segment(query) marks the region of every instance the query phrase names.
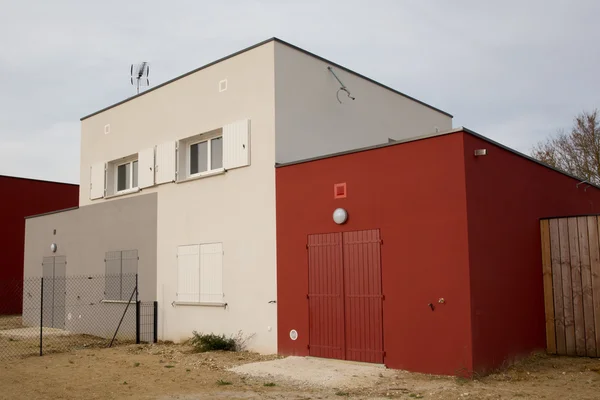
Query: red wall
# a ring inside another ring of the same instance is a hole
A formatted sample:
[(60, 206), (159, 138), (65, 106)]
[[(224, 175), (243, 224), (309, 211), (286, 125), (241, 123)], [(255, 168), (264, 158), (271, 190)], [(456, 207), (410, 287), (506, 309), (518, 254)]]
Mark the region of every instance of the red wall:
[[(439, 374), (458, 374), (472, 369), (470, 296), (468, 264), (468, 248), (464, 170), (463, 134), (459, 133), (357, 153), (277, 168), (276, 172), (277, 214), (278, 332), (278, 350), (283, 355), (308, 355), (308, 285), (307, 234), (373, 229), (380, 228), (383, 243), (381, 249), (383, 292), (385, 296), (383, 313), (385, 362), (388, 367)], [(349, 213), (349, 221), (342, 226), (335, 225), (331, 217), (336, 207), (344, 207)], [(347, 182), (347, 199), (334, 199), (333, 184)], [(300, 335), (295, 342), (289, 338), (290, 329), (296, 329)], [(435, 312), (430, 310), (428, 303), (436, 304)], [(437, 304), (442, 296), (447, 304)]]
[[(474, 136), (465, 134), (465, 167), (466, 172), (471, 282), (474, 370), (484, 372), (496, 368), (532, 351), (545, 348), (545, 323), (539, 219), (545, 217), (595, 213), (600, 212), (600, 190), (590, 187), (584, 191), (585, 185), (576, 186), (578, 181), (519, 156)], [(487, 148), (488, 154), (482, 157), (474, 157), (474, 149)]]
[(20, 313), (22, 306), (22, 292), (13, 290), (15, 280), (23, 280), (23, 274), (25, 227), (25, 217), (77, 206), (78, 205), (79, 187), (75, 185), (0, 176), (0, 191), (1, 195), (0, 206), (0, 241), (3, 245), (3, 255), (0, 264), (0, 314), (15, 313)]

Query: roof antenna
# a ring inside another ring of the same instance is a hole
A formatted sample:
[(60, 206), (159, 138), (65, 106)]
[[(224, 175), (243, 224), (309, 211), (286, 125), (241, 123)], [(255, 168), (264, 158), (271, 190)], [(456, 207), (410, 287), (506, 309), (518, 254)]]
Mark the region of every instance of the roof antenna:
[(139, 64), (132, 64), (130, 70), (131, 77), (130, 81), (132, 85), (136, 86), (137, 94), (139, 94), (140, 90), (140, 86), (149, 86), (149, 66), (148, 62), (143, 62)]
[(345, 91), (349, 99), (355, 100), (355, 96), (354, 98), (349, 91), (343, 83), (338, 77), (333, 70), (332, 67), (328, 66), (328, 69), (339, 83), (342, 86), (338, 90), (336, 94), (337, 99), (340, 104), (343, 102), (339, 99), (339, 95), (340, 91)]

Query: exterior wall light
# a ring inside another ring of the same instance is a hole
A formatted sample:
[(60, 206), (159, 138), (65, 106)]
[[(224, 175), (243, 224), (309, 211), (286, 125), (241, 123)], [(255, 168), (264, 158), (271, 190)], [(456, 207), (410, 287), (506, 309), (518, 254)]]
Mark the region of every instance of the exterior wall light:
[(54, 243), (52, 243), (50, 247), (50, 248), (53, 254), (54, 253), (57, 251), (57, 245)]
[(333, 219), (336, 224), (340, 225), (345, 223), (347, 219), (348, 215), (346, 210), (342, 208), (338, 208), (334, 211), (333, 215)]

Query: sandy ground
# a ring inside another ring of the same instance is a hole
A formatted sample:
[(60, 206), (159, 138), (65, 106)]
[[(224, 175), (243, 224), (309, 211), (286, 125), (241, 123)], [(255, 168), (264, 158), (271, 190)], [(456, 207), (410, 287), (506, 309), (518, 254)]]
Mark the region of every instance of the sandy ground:
[[(160, 344), (156, 345), (133, 345), (110, 349), (89, 349), (60, 354), (9, 360), (0, 364), (0, 399), (145, 399), (168, 400), (223, 399), (408, 399), (415, 398), (438, 399), (600, 399), (600, 361), (591, 359), (541, 356), (532, 357), (500, 373), (471, 381), (449, 377), (441, 377), (387, 370), (376, 366), (330, 361), (322, 365), (338, 370), (337, 381), (322, 379), (323, 369), (311, 370), (310, 365), (315, 366), (314, 359), (295, 358), (284, 360), (275, 369), (296, 371), (296, 375), (302, 376), (300, 383), (276, 373), (254, 376), (244, 375), (228, 370), (240, 365), (277, 359), (273, 356), (262, 356), (251, 353), (192, 353), (190, 347)], [(267, 370), (274, 371), (271, 363)], [(253, 366), (249, 369), (263, 368)]]
[[(22, 327), (21, 316), (0, 316), (0, 362), (8, 362), (14, 358), (19, 358), (39, 355), (39, 347), (40, 343), (39, 339), (40, 331), (39, 327)], [(79, 334), (73, 334), (64, 330), (44, 327), (43, 332), (43, 350), (44, 354), (69, 351), (73, 349), (106, 347), (110, 340), (89, 335)], [(123, 341), (115, 340), (114, 346), (118, 345), (130, 343), (133, 341)]]

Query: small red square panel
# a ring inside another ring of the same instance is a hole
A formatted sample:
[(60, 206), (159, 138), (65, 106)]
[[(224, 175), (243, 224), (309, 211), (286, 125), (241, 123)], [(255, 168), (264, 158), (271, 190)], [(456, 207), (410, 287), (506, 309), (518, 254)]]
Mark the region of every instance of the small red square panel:
[(346, 184), (347, 183), (337, 183), (339, 184), (334, 184), (334, 199), (345, 198), (347, 197)]

